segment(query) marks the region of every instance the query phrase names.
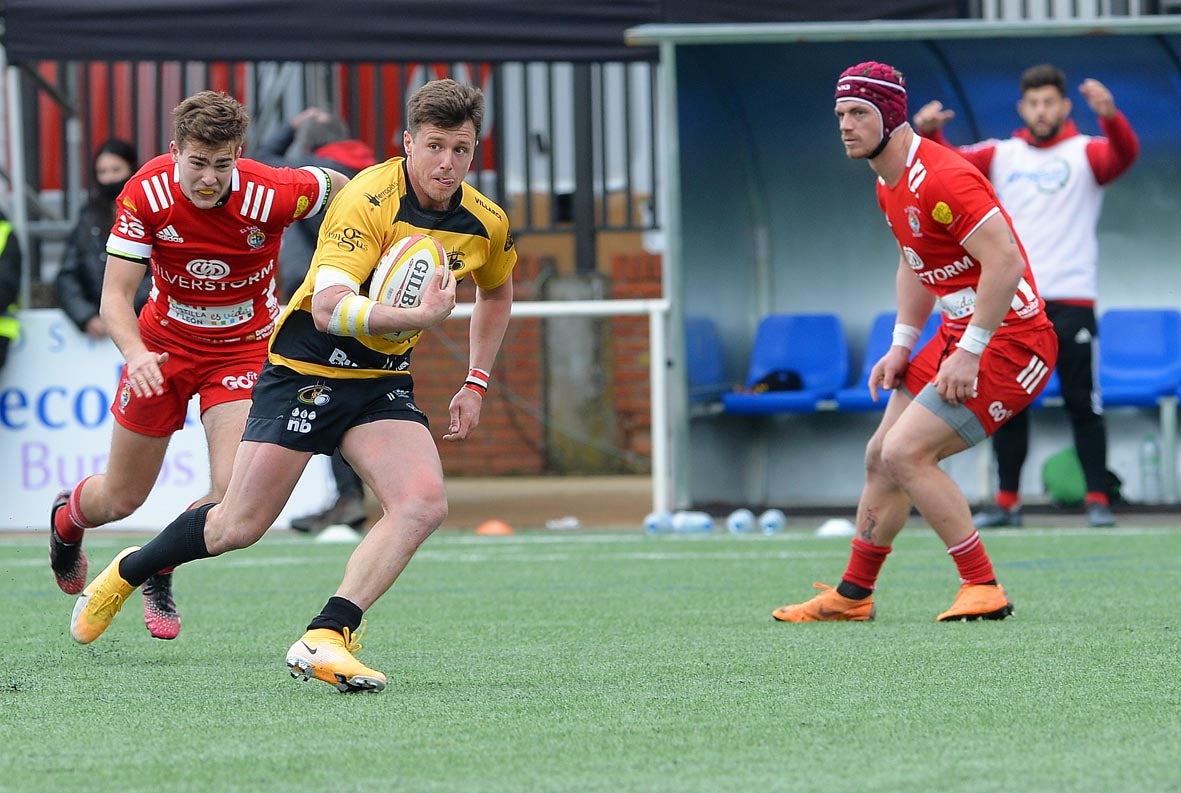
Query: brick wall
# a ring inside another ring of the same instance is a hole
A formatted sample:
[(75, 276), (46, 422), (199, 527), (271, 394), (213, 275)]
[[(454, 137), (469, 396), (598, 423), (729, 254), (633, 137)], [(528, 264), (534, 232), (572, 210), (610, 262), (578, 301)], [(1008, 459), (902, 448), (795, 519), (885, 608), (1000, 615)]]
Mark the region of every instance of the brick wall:
[[(431, 430), (439, 447), (445, 473), (449, 476), (541, 475), (547, 473), (546, 426), (543, 319), (513, 318), (492, 374), (491, 388), (484, 399), (480, 425), (471, 438), (461, 444), (442, 441), (448, 418), (448, 405), (467, 372), (467, 321), (452, 321), (426, 333), (415, 349), (412, 361), (417, 401), (431, 419)], [(605, 399), (614, 404), (617, 437), (609, 440), (624, 454), (642, 461), (633, 467), (646, 472), (651, 453), (649, 383), (648, 320), (647, 316), (611, 318), (611, 344), (602, 365), (611, 369)], [(613, 254), (610, 265), (611, 299), (657, 298), (661, 295), (661, 259), (657, 254)], [(514, 272), (514, 298), (519, 301), (536, 300), (541, 277), (554, 268), (552, 257), (522, 255)], [(459, 300), (466, 303), (474, 299), (474, 286), (467, 281), (460, 285)]]
[[(449, 403), (468, 373), (467, 321), (454, 319), (426, 333), (415, 348), (412, 359), (416, 400), (431, 420), (431, 431), (437, 442), (446, 474), (462, 476), (536, 475), (545, 473), (545, 432), (541, 415), (544, 411), (541, 319), (512, 319), (493, 370), (490, 390), (483, 400), (480, 425), (472, 436), (460, 444), (441, 440), (447, 428)], [(534, 300), (539, 274), (552, 263), (542, 257), (521, 256), (514, 271), (514, 300)], [(467, 280), (459, 288), (460, 302), (474, 301), (474, 285)]]
[[(649, 320), (647, 316), (613, 318), (612, 384), (618, 436), (617, 443), (621, 450), (649, 460), (651, 455), (649, 381), (650, 373)], [(611, 299), (651, 299), (661, 297), (661, 257), (655, 254), (641, 253), (615, 254), (611, 260)]]

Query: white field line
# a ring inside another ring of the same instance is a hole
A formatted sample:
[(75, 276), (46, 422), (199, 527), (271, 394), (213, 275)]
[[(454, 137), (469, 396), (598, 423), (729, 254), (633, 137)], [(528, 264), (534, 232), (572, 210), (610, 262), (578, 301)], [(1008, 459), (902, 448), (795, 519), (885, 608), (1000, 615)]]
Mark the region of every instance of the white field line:
[[(588, 562), (621, 560), (676, 561), (699, 559), (721, 561), (845, 557), (848, 552), (844, 538), (831, 538), (832, 547), (821, 550), (790, 550), (774, 547), (783, 543), (818, 539), (806, 532), (788, 532), (770, 537), (755, 535), (733, 539), (751, 543), (749, 549), (735, 550), (710, 549), (709, 543), (731, 537), (723, 534), (656, 537), (610, 532), (595, 534), (528, 534), (505, 537), (484, 537), (469, 535), (435, 535), (415, 556), (415, 561), (430, 563), (547, 563), (573, 561)], [(1051, 528), (991, 529), (987, 536), (1005, 537), (1150, 536), (1177, 532), (1177, 527), (1117, 527), (1108, 529), (1074, 528)], [(258, 557), (254, 554), (243, 556), (232, 554), (217, 563), (235, 568), (314, 565), (324, 563), (322, 554)], [(634, 545), (645, 542), (650, 546), (621, 553), (564, 553), (557, 550), (541, 554), (515, 555), (523, 547), (545, 545)], [(0, 570), (47, 566), (47, 559), (39, 553), (34, 556), (0, 561)], [(0, 556), (6, 551), (35, 547), (40, 550), (43, 540), (23, 537), (15, 540), (0, 540)], [(265, 540), (269, 545), (313, 547), (307, 537), (282, 537), (275, 535)], [(125, 547), (125, 539), (94, 538), (86, 546), (94, 550)]]

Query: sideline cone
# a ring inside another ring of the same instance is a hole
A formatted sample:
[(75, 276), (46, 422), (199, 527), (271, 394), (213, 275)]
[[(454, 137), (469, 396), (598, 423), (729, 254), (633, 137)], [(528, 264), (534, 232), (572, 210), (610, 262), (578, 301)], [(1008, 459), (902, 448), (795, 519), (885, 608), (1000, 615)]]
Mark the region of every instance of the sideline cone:
[(475, 529), (475, 533), (479, 535), (510, 535), (514, 533), (514, 529), (507, 523), (502, 520), (496, 519), (489, 519), (479, 524)]

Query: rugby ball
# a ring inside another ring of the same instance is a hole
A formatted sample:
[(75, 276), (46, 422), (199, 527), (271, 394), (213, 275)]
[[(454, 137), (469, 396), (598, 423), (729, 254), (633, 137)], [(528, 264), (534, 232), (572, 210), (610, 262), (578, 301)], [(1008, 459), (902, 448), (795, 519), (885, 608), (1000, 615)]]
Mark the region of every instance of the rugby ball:
[[(388, 306), (402, 308), (417, 308), (437, 267), (447, 267), (447, 256), (443, 245), (437, 240), (427, 235), (415, 234), (397, 241), (382, 255), (372, 277), (369, 292), (370, 299)], [(393, 341), (402, 341), (418, 334), (419, 330), (407, 330), (383, 335)]]

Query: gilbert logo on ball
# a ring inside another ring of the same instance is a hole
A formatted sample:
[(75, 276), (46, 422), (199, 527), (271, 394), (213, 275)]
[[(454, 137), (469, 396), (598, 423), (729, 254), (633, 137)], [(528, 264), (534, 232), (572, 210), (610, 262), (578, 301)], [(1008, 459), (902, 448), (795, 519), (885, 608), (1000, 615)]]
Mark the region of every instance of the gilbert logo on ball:
[[(439, 241), (427, 235), (416, 234), (399, 240), (382, 255), (374, 272), (369, 291), (369, 298), (385, 305), (400, 308), (413, 308), (419, 305), (430, 281), (439, 266), (444, 268), (444, 273), (448, 274), (446, 250)], [(388, 339), (395, 341), (403, 341), (421, 332), (417, 330), (406, 330), (383, 335)]]

